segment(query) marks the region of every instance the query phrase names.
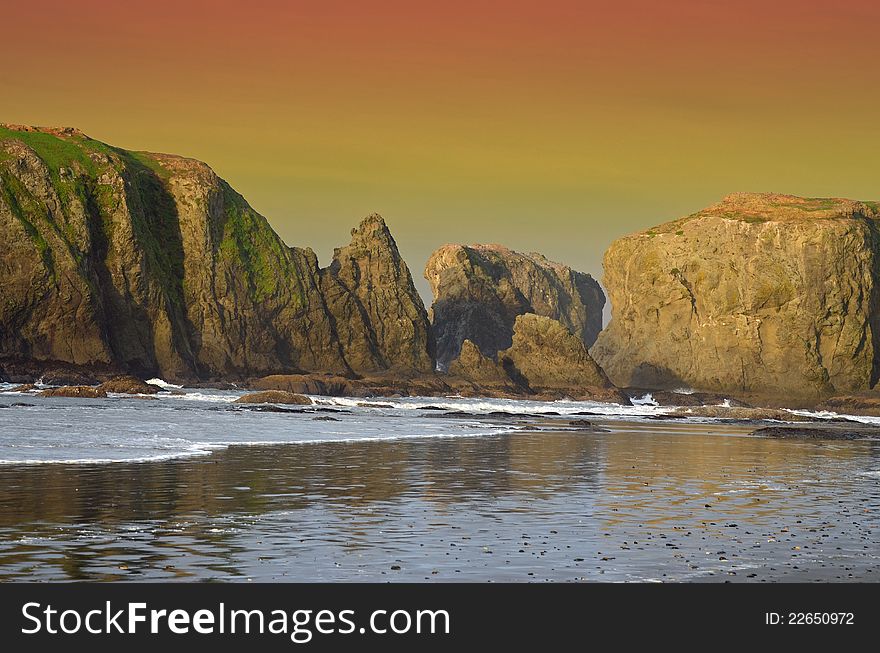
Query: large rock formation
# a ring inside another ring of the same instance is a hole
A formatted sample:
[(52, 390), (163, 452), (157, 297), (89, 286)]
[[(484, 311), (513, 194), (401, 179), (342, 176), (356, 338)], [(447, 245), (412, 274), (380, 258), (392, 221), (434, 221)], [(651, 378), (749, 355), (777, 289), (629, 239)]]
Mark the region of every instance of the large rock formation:
[(364, 219), (358, 228), (352, 230), (352, 240), (349, 245), (335, 250), (331, 265), (321, 273), (323, 294), (329, 310), (334, 319), (337, 334), (349, 365), (360, 372), (375, 372), (388, 369), (430, 372), (433, 368), (433, 346), (430, 325), (423, 303), (413, 283), (410, 271), (400, 255), (394, 239), (381, 216), (373, 214)]
[(0, 277), (0, 357), (15, 357), (17, 361), (55, 361), (182, 380), (253, 375), (306, 370), (348, 374), (388, 369), (432, 370), (427, 314), (387, 228), (378, 216), (369, 216), (354, 233), (352, 244), (338, 251), (331, 268), (322, 271), (312, 250), (286, 246), (260, 214), (204, 163), (182, 157), (125, 151), (93, 140), (77, 131), (0, 126)]
[(812, 398), (872, 388), (877, 379), (880, 314), (878, 287), (878, 223), (880, 204), (837, 199), (809, 199), (775, 194), (735, 194), (695, 214), (615, 241), (606, 252), (604, 284), (612, 301), (613, 318), (590, 352), (617, 385), (662, 388), (688, 387), (788, 398)]
[(551, 398), (565, 397), (615, 402), (627, 405), (631, 403), (628, 397), (613, 385), (591, 357), (582, 341), (557, 320), (530, 313), (517, 316), (515, 320), (511, 346), (497, 353), (497, 361), (484, 355), (475, 344), (468, 340), (463, 341), (460, 355), (450, 365), (449, 372), (453, 385), (458, 379), (472, 383), (484, 392), (509, 396), (524, 395)]
[(597, 389), (608, 389), (613, 387), (607, 376), (591, 357), (581, 339), (569, 332), (563, 324), (547, 317), (530, 313), (516, 316), (511, 348), (499, 352), (499, 360), (513, 378), (522, 377), (534, 392), (540, 393), (555, 392), (571, 392), (577, 395), (586, 395)]
[(564, 265), (552, 262), (539, 254), (520, 254), (500, 245), (447, 245), (434, 252), (428, 261), (424, 273), (431, 286), (434, 297), (432, 312), (438, 364), (441, 369), (447, 369), (451, 362), (458, 357), (463, 342), (470, 339), (485, 356), (494, 358), (498, 351), (511, 347), (514, 323), (518, 315), (533, 313), (555, 319), (580, 338), (587, 347), (593, 344), (602, 326), (602, 309), (606, 299), (597, 282), (589, 275), (575, 271)]
[(629, 397), (613, 385), (592, 359), (581, 340), (572, 334), (559, 322), (543, 316), (524, 314), (516, 318), (512, 346), (499, 352), (496, 360), (485, 356), (469, 339), (463, 342), (460, 355), (451, 365), (447, 374), (397, 375), (387, 373), (355, 379), (326, 375), (273, 375), (251, 380), (248, 386), (260, 390), (274, 390), (298, 393), (363, 397), (378, 396), (446, 396), (452, 394), (465, 396), (552, 399), (567, 398), (631, 404)]

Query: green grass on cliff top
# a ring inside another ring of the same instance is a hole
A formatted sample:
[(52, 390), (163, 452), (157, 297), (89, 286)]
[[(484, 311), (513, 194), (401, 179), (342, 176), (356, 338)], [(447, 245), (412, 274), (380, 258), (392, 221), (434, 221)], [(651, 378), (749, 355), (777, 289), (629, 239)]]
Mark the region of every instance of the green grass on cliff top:
[[(78, 163), (89, 177), (97, 176), (100, 166), (88, 155), (95, 153), (106, 155), (115, 154), (127, 162), (135, 161), (155, 172), (161, 179), (167, 179), (169, 173), (156, 158), (145, 152), (131, 151), (111, 146), (78, 133), (62, 136), (45, 132), (20, 131), (0, 126), (0, 140), (15, 139), (27, 144), (44, 161), (53, 177), (57, 179), (61, 168), (69, 168)], [(0, 152), (0, 160), (10, 158), (6, 152)]]
[[(130, 209), (140, 205), (141, 211), (132, 211), (132, 222), (139, 241), (150, 259), (156, 263), (154, 269), (169, 287), (180, 284), (182, 272), (176, 262), (182, 258), (181, 248), (177, 208), (165, 185), (171, 174), (156, 157), (148, 153), (117, 148), (89, 138), (78, 132), (56, 134), (38, 131), (22, 131), (0, 126), (0, 140), (13, 139), (23, 142), (32, 149), (48, 168), (53, 185), (63, 204), (68, 206), (75, 195), (83, 207), (91, 206), (90, 200), (95, 200), (105, 231), (113, 227), (106, 218), (112, 201), (112, 191), (96, 180), (110, 165), (131, 173), (131, 187), (137, 197), (129, 197)], [(267, 299), (278, 293), (282, 283), (277, 271), (289, 263), (287, 248), (265, 219), (250, 207), (246, 201), (225, 182), (221, 182), (225, 209), (219, 253), (246, 278), (257, 301)], [(17, 193), (8, 192), (8, 202), (19, 208), (23, 219), (36, 211), (35, 205), (25, 211), (17, 197), (27, 197), (26, 189), (19, 188)], [(29, 220), (25, 228), (42, 250), (45, 241), (37, 242), (39, 234)], [(302, 300), (302, 288), (293, 289), (294, 299)], [(113, 156), (109, 163), (102, 157), (91, 158), (94, 153)], [(74, 169), (76, 174), (62, 174), (61, 169)]]
[(44, 162), (53, 174), (57, 174), (61, 167), (69, 167), (76, 163), (80, 164), (88, 173), (93, 175), (98, 171), (95, 163), (88, 155), (89, 151), (108, 153), (110, 149), (107, 145), (84, 137), (77, 134), (64, 138), (50, 133), (19, 131), (0, 126), (0, 139), (12, 138), (20, 141), (31, 147)]

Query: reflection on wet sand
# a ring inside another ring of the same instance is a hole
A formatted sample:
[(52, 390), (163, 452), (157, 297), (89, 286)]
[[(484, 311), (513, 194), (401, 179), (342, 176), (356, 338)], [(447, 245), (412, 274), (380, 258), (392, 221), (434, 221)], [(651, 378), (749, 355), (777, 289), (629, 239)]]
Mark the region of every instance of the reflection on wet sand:
[(878, 446), (871, 443), (810, 443), (742, 437), (749, 429), (729, 426), (616, 423), (611, 433), (518, 433), (485, 437), (228, 448), (209, 457), (139, 464), (3, 466), (0, 475), (0, 579), (168, 579), (175, 578), (295, 580), (579, 580), (690, 579), (710, 577), (823, 579), (880, 578), (878, 506)]
[[(871, 445), (857, 447), (830, 442), (795, 442), (764, 438), (738, 437), (708, 438), (712, 428), (670, 426), (665, 428), (631, 425), (629, 429), (676, 434), (674, 438), (643, 438), (635, 451), (630, 439), (608, 438), (603, 467), (604, 489), (600, 504), (607, 509), (609, 525), (639, 514), (643, 524), (659, 524), (680, 518), (685, 510), (696, 516), (704, 513), (708, 503), (716, 517), (721, 513), (730, 518), (759, 521), (762, 516), (776, 513), (779, 505), (768, 500), (768, 492), (785, 491), (791, 497), (813, 496), (813, 490), (807, 491), (804, 484), (822, 484), (824, 476), (830, 480), (845, 474), (855, 459), (877, 449)], [(747, 435), (754, 427), (724, 426), (725, 431), (732, 435)], [(835, 486), (827, 486), (830, 493), (835, 492)]]

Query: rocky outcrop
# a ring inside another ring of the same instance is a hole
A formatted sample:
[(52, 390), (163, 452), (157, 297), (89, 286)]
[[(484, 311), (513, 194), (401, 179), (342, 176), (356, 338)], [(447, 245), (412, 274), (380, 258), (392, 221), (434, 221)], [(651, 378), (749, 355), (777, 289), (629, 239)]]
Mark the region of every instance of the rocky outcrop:
[(590, 352), (617, 385), (669, 389), (683, 387), (775, 397), (811, 399), (870, 388), (876, 383), (880, 317), (878, 289), (878, 204), (838, 199), (812, 199), (770, 194), (735, 194), (698, 213), (615, 241), (606, 252), (604, 284), (612, 304), (612, 320)]
[(269, 390), (255, 393), (251, 393), (238, 398), (232, 403), (259, 404), (267, 403), (278, 404), (310, 405), (313, 403), (311, 399), (303, 395), (284, 391), (274, 390)]
[(360, 373), (372, 373), (388, 370), (430, 372), (433, 368), (433, 345), (428, 317), (422, 301), (414, 285), (409, 269), (401, 257), (393, 237), (381, 216), (374, 214), (364, 219), (351, 233), (352, 239), (349, 245), (335, 250), (332, 262), (328, 268), (321, 271), (322, 291), (347, 363)]
[(751, 433), (755, 436), (782, 439), (813, 440), (841, 440), (845, 441), (860, 440), (880, 440), (880, 431), (875, 427), (864, 426), (858, 427), (847, 425), (828, 428), (814, 427), (805, 427), (775, 426), (759, 428)]
[(38, 393), (38, 396), (45, 397), (91, 398), (107, 398), (107, 393), (98, 387), (88, 386), (63, 386), (57, 388), (45, 389)]
[(864, 394), (860, 395), (848, 395), (832, 397), (822, 402), (816, 406), (816, 410), (835, 412), (840, 414), (868, 416), (880, 416), (880, 395), (876, 394)]
[(443, 371), (458, 357), (463, 341), (470, 340), (486, 356), (494, 359), (498, 351), (511, 347), (515, 317), (527, 313), (542, 315), (559, 321), (588, 347), (593, 344), (602, 326), (602, 309), (606, 299), (597, 282), (590, 276), (549, 260), (539, 254), (521, 254), (500, 245), (447, 245), (434, 252), (427, 262), (424, 275), (429, 282), (434, 296), (432, 314), (438, 365)]
[(344, 377), (327, 375), (292, 374), (294, 375), (272, 375), (251, 380), (247, 385), (251, 388), (264, 391), (279, 391), (300, 394), (331, 396), (355, 396), (358, 386), (358, 382)]
[(650, 401), (659, 406), (675, 406), (679, 407), (700, 406), (712, 406), (725, 405), (731, 407), (751, 408), (749, 404), (740, 400), (734, 399), (722, 394), (702, 392), (691, 392), (685, 393), (660, 390), (643, 390), (626, 387), (625, 391), (631, 399), (640, 399), (650, 396)]
[(463, 343), (461, 354), (453, 363), (447, 373), (433, 373), (405, 376), (391, 374), (368, 376), (356, 380), (324, 375), (274, 375), (252, 380), (248, 384), (251, 388), (320, 395), (364, 397), (379, 396), (442, 396), (451, 395), (549, 399), (566, 398), (612, 402), (629, 405), (631, 400), (624, 392), (612, 385), (606, 376), (591, 358), (582, 341), (557, 321), (533, 313), (516, 317), (511, 347), (499, 352), (497, 361), (483, 355), (474, 344), (467, 340)]
[(505, 396), (529, 396), (548, 399), (565, 397), (630, 404), (629, 397), (613, 385), (591, 357), (582, 341), (559, 322), (547, 317), (529, 313), (515, 317), (511, 347), (497, 352), (497, 361), (483, 354), (475, 344), (466, 339), (462, 344), (460, 356), (450, 364), (447, 382), (470, 394)]
[[(43, 384), (55, 386), (68, 385), (94, 385), (102, 381), (119, 376), (120, 372), (109, 365), (75, 365), (59, 361), (28, 359), (18, 356), (8, 356), (0, 353), (0, 374), (7, 382), (22, 383), (28, 383), (38, 381)], [(0, 296), (2, 296), (2, 288), (0, 288)]]
[(18, 357), (28, 362), (49, 361), (179, 381), (245, 377), (281, 372), (316, 371), (352, 375), (390, 369), (431, 370), (432, 354), (425, 310), (387, 228), (378, 216), (369, 216), (353, 234), (352, 244), (338, 251), (330, 268), (322, 271), (312, 250), (286, 246), (260, 214), (204, 163), (177, 156), (125, 151), (96, 141), (77, 131), (0, 126), (0, 267), (0, 358)]
[(474, 343), (467, 339), (462, 342), (459, 356), (450, 364), (448, 372), (450, 376), (460, 377), (482, 385), (499, 385), (508, 386), (513, 383), (501, 364), (483, 354)]
[(134, 377), (128, 376), (120, 376), (104, 382), (99, 385), (98, 389), (107, 393), (126, 394), (143, 394), (150, 395), (160, 393), (160, 387), (146, 383)]
[(741, 421), (770, 421), (793, 422), (806, 422), (823, 421), (818, 418), (802, 415), (779, 409), (746, 407), (716, 406), (697, 406), (695, 407), (681, 407), (669, 414), (684, 417), (714, 418)]
[(518, 316), (515, 321), (511, 347), (498, 353), (499, 360), (511, 378), (525, 385), (535, 394), (562, 394), (575, 398), (585, 398), (612, 401), (629, 405), (630, 400), (623, 392), (613, 386), (603, 371), (591, 357), (581, 339), (570, 332), (559, 322), (550, 318), (529, 313)]

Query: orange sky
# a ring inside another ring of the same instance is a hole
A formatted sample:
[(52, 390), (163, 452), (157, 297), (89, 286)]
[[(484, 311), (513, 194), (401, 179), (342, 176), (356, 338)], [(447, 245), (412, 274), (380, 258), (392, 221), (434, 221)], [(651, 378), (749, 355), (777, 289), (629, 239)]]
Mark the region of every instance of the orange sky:
[(202, 2), (155, 0), (148, 2), (14, 2), (0, 10), (0, 122), (77, 126), (96, 138), (128, 148), (181, 153), (207, 161), (266, 215), (289, 244), (312, 246), (324, 262), (361, 216), (376, 210), (386, 217), (418, 280), (427, 254), (444, 242), (495, 241), (523, 250), (535, 250), (597, 275), (605, 246), (616, 236), (696, 210), (731, 191), (744, 190), (880, 199), (878, 154), (880, 142), (880, 3), (873, 1), (682, 2), (648, 0), (507, 2), (300, 1)]

